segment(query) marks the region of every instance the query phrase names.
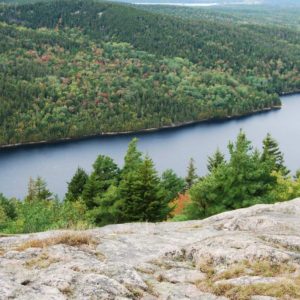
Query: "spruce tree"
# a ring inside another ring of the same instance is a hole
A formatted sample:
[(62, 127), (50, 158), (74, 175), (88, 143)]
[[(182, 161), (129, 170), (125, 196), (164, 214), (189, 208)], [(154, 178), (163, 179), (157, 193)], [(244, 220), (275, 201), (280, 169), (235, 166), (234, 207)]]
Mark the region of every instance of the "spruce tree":
[(185, 179), (186, 185), (186, 190), (189, 190), (197, 180), (198, 178), (196, 171), (195, 162), (193, 158), (191, 158), (189, 162), (189, 163), (187, 171), (187, 175)]
[(230, 210), (238, 208), (245, 207), (259, 203), (264, 203), (269, 201), (269, 195), (276, 185), (276, 179), (272, 174), (272, 170), (269, 163), (261, 160), (261, 153), (252, 147), (251, 143), (246, 137), (245, 133), (241, 131), (234, 143), (229, 143), (228, 147), (230, 156), (228, 162), (221, 163), (217, 168), (213, 168), (209, 174), (193, 186), (190, 192), (192, 202), (187, 211), (187, 215), (192, 218), (203, 218), (226, 210)]
[(137, 145), (138, 140), (137, 138), (133, 138), (129, 144), (128, 147), (124, 160), (124, 166), (122, 170), (122, 175), (124, 175), (131, 172), (139, 167), (143, 160), (142, 158), (142, 154), (139, 150), (138, 152)]
[(185, 182), (182, 178), (177, 176), (174, 172), (174, 171), (170, 169), (165, 171), (164, 171), (161, 177), (161, 186), (164, 190), (166, 194), (166, 201), (169, 202), (173, 200), (178, 197), (179, 193), (183, 192), (185, 187)]
[(123, 221), (127, 222), (136, 221), (150, 221), (152, 222), (165, 220), (170, 211), (170, 209), (166, 200), (166, 195), (161, 187), (159, 178), (157, 172), (154, 167), (153, 161), (147, 156), (134, 170), (125, 173), (121, 182), (120, 187), (121, 198), (123, 202), (123, 206), (122, 210), (123, 216)]
[(94, 209), (90, 213), (90, 218), (92, 219), (93, 223), (99, 226), (103, 226), (109, 224), (113, 224), (120, 223), (121, 219), (121, 215), (122, 203), (119, 189), (116, 185), (111, 185), (105, 193), (100, 197), (96, 197), (95, 202), (97, 204)]
[(225, 158), (224, 154), (221, 153), (221, 152), (218, 147), (216, 151), (212, 156), (208, 157), (208, 162), (207, 167), (209, 172), (211, 172), (216, 168), (220, 166), (221, 164), (225, 162)]
[(68, 184), (68, 190), (66, 194), (65, 199), (68, 201), (74, 201), (78, 200), (81, 196), (84, 189), (85, 184), (87, 183), (88, 177), (87, 173), (81, 168), (78, 168), (76, 171), (75, 175), (73, 176), (71, 180)]
[(51, 200), (52, 198), (52, 193), (48, 190), (46, 182), (39, 176), (38, 176), (36, 180), (30, 178), (28, 186), (28, 193), (25, 199), (25, 201), (32, 202), (32, 201)]
[(284, 156), (282, 152), (280, 151), (279, 146), (276, 140), (268, 133), (266, 137), (263, 141), (263, 148), (262, 159), (263, 161), (267, 161), (271, 164), (273, 165), (273, 171), (278, 171), (282, 173), (285, 176), (289, 174), (289, 170), (287, 168), (284, 163)]
[(88, 208), (91, 209), (97, 205), (94, 201), (96, 197), (100, 197), (107, 191), (110, 186), (114, 184), (114, 185), (118, 184), (120, 177), (120, 171), (117, 165), (109, 156), (99, 155), (94, 164), (93, 165), (93, 171), (86, 183), (83, 190), (82, 197)]

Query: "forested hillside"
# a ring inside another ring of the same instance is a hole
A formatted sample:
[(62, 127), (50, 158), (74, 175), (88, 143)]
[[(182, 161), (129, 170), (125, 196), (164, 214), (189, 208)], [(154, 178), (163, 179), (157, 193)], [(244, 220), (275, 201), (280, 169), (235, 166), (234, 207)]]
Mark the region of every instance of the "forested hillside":
[(190, 20), (144, 11), (128, 5), (67, 0), (15, 6), (3, 5), (0, 9), (0, 101), (0, 145), (50, 140), (111, 132), (120, 132), (172, 126), (187, 122), (240, 115), (280, 105), (278, 94), (300, 90), (300, 33), (292, 30), (251, 24), (242, 26), (218, 20)]
[(248, 24), (256, 24), (268, 26), (274, 26), (274, 25), (287, 28), (294, 30), (300, 30), (300, 2), (296, 7), (296, 3), (291, 6), (286, 5), (279, 8), (279, 6), (269, 4), (271, 5), (236, 5), (222, 6), (200, 7), (185, 7), (166, 5), (144, 5), (139, 7), (147, 11), (158, 13), (160, 13), (187, 19), (192, 19), (196, 20), (207, 19), (213, 21), (232, 23), (238, 23), (243, 25)]

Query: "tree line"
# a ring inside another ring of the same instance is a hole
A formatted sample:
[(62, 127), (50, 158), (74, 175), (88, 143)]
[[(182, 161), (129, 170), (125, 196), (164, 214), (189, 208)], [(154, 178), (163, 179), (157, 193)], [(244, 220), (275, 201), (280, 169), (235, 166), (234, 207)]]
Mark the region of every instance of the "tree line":
[[(229, 157), (226, 161), (225, 155), (219, 150), (209, 157), (207, 165), (208, 172), (206, 176), (198, 177), (194, 159), (190, 160), (185, 178), (178, 177), (172, 170), (167, 170), (159, 175), (150, 157), (140, 152), (137, 147), (137, 138), (131, 141), (124, 159), (124, 164), (121, 169), (109, 156), (99, 155), (94, 163), (92, 172), (88, 175), (82, 168), (78, 169), (68, 184), (68, 188), (64, 199), (60, 200), (49, 191), (45, 182), (42, 178), (30, 179), (27, 196), (22, 201), (15, 199), (9, 199), (0, 194), (0, 232), (9, 233), (23, 233), (62, 228), (71, 228), (80, 229), (127, 222), (140, 222), (179, 221), (193, 219), (202, 219), (221, 212), (250, 206), (261, 203), (272, 203), (289, 200), (300, 196), (300, 171), (293, 178), (284, 163), (283, 154), (280, 150), (277, 142), (268, 134), (263, 141), (263, 147), (262, 151), (253, 148), (245, 133), (241, 131), (237, 137), (236, 141), (228, 144)], [(184, 193), (190, 200), (185, 203), (183, 211), (174, 216), (173, 212), (176, 207), (176, 199)]]

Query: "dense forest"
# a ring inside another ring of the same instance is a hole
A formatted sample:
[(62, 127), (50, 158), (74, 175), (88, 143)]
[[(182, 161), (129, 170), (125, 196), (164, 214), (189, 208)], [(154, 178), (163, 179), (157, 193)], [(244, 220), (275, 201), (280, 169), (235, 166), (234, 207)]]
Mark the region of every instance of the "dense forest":
[[(300, 196), (300, 171), (293, 178), (285, 165), (283, 154), (280, 150), (278, 144), (269, 134), (263, 141), (262, 151), (255, 150), (243, 131), (241, 131), (235, 141), (228, 144), (229, 155), (228, 159), (218, 150), (209, 157), (207, 164), (208, 174), (202, 178), (198, 176), (193, 159), (190, 160), (185, 178), (178, 177), (172, 170), (167, 170), (160, 176), (156, 170), (153, 162), (149, 156), (145, 155), (138, 150), (136, 138), (131, 141), (124, 159), (124, 164), (121, 169), (109, 156), (99, 155), (94, 163), (90, 175), (79, 167), (73, 177), (68, 184), (68, 189), (64, 199), (59, 199), (53, 195), (42, 178), (30, 179), (27, 196), (21, 201), (14, 199), (9, 199), (0, 194), (0, 233), (24, 233), (63, 228), (71, 228), (80, 229), (119, 223), (148, 221), (153, 222), (168, 220), (175, 221), (194, 219), (202, 219), (217, 213), (261, 203), (270, 203), (289, 200)], [(186, 199), (183, 203), (179, 201)]]
[(299, 69), (300, 65), (300, 32), (287, 28), (255, 24), (243, 24), (216, 19), (202, 18), (188, 19), (163, 13), (149, 12), (129, 5), (101, 2), (64, 0), (20, 5), (1, 5), (0, 13), (0, 145), (52, 140), (104, 133), (133, 131), (181, 124), (187, 122), (241, 115), (269, 108), (280, 106), (279, 94), (300, 91)]
[(199, 20), (204, 19), (215, 21), (230, 23), (238, 23), (242, 25), (249, 24), (257, 24), (271, 27), (275, 25), (281, 27), (288, 28), (292, 30), (300, 30), (300, 4), (297, 5), (293, 3), (292, 6), (286, 5), (286, 1), (283, 0), (284, 4), (280, 9), (273, 3), (269, 3), (273, 5), (248, 5), (244, 6), (240, 5), (217, 6), (205, 7), (185, 7), (166, 5), (144, 5), (139, 7), (147, 11), (175, 16), (182, 18)]

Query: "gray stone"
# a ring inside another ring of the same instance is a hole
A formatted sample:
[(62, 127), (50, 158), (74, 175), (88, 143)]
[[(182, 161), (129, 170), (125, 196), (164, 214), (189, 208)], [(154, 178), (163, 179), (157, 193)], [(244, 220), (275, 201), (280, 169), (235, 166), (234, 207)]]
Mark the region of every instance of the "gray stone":
[[(51, 238), (61, 234), (72, 234), (72, 231), (51, 231), (42, 233), (0, 237), (0, 249), (4, 252), (0, 259), (0, 300), (15, 299), (25, 300), (46, 299), (112, 299), (121, 300), (130, 299), (157, 300), (169, 299), (220, 300), (225, 298), (216, 296), (206, 291), (201, 291), (198, 287), (205, 283), (206, 275), (202, 269), (205, 264), (219, 274), (236, 264), (246, 261), (254, 261), (267, 260), (274, 263), (293, 264), (296, 270), (294, 276), (300, 275), (300, 198), (292, 201), (270, 205), (260, 205), (225, 213), (200, 221), (153, 223), (141, 223), (112, 225), (85, 231), (80, 233), (92, 237), (96, 244), (72, 246), (59, 244), (43, 248), (29, 248), (22, 251), (17, 251), (18, 246), (29, 240)], [(214, 284), (223, 283), (244, 286), (257, 283), (274, 283), (285, 278), (283, 273), (278, 277), (264, 277), (254, 276), (246, 271), (238, 277), (220, 281)], [(251, 300), (274, 300), (270, 297), (256, 295)]]

